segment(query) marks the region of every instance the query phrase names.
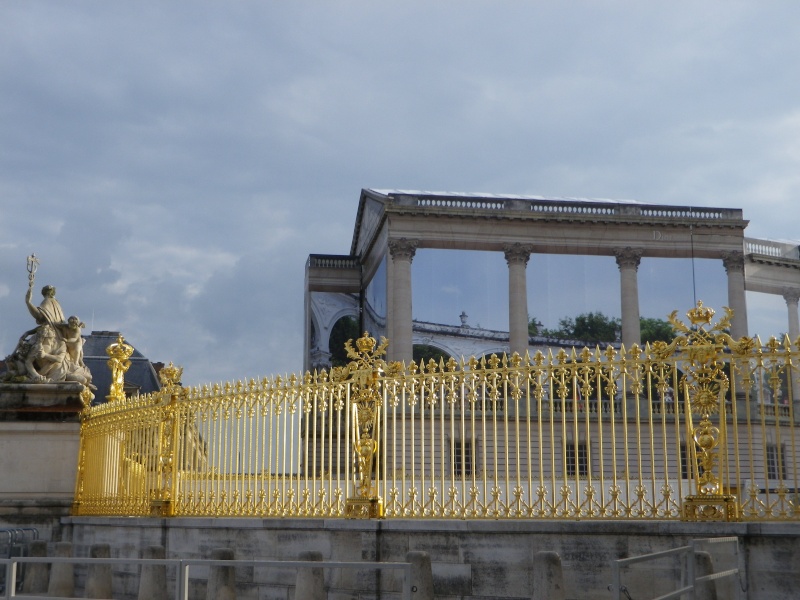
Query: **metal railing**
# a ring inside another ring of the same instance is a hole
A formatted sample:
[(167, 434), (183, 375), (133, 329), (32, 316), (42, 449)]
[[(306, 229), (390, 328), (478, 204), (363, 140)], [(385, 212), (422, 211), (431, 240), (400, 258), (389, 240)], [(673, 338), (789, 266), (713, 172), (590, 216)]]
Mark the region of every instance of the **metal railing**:
[(712, 326), (713, 312), (701, 305), (689, 312), (691, 327), (670, 316), (677, 333), (674, 341), (627, 349), (600, 348), (418, 364), (387, 363), (381, 358), (389, 342), (378, 343), (367, 335), (348, 347), (350, 366), (296, 376), (192, 387), (180, 386), (180, 370), (171, 366), (161, 371), (163, 390), (151, 395), (119, 399), (84, 410), (74, 512), (80, 515), (123, 515), (440, 518), (651, 519), (724, 520), (800, 520), (800, 440), (798, 436), (798, 347), (789, 341), (732, 340), (727, 333), (730, 311)]
[(437, 194), (393, 192), (397, 204), (410, 204), (423, 208), (485, 210), (526, 210), (540, 214), (569, 215), (583, 216), (588, 215), (603, 217), (624, 215), (628, 217), (639, 216), (646, 218), (679, 218), (697, 220), (705, 220), (742, 219), (742, 209), (681, 207), (677, 206), (649, 205), (633, 202), (620, 202), (586, 199), (564, 198), (553, 199), (543, 198)]
[[(174, 596), (175, 600), (188, 600), (190, 587), (190, 569), (194, 567), (256, 567), (280, 569), (288, 568), (295, 569), (351, 569), (398, 570), (402, 572), (402, 600), (411, 600), (412, 588), (412, 564), (405, 562), (302, 561), (250, 560), (180, 559), (88, 558), (84, 557), (14, 557), (0, 559), (0, 565), (4, 566), (6, 581), (10, 583), (3, 593), (2, 598), (18, 597), (17, 590), (19, 566), (37, 563), (54, 564), (78, 564), (82, 567), (88, 567), (92, 565), (109, 565), (121, 567), (151, 565), (164, 565), (175, 570)], [(26, 593), (23, 597), (29, 600), (53, 599), (52, 595), (35, 595)]]
[(38, 529), (29, 527), (23, 527), (21, 528), (8, 528), (0, 529), (0, 557), (8, 558), (12, 556), (18, 556), (26, 554), (30, 542), (37, 540), (39, 537)]
[[(39, 532), (37, 528), (24, 527), (22, 528), (10, 528), (0, 529), (0, 558), (9, 559), (12, 557), (24, 557), (29, 555), (31, 542), (39, 539)], [(4, 572), (0, 574), (0, 593), (5, 592), (8, 578)]]
[[(694, 600), (699, 583), (715, 581), (726, 578), (735, 578), (740, 575), (738, 537), (723, 537), (691, 540), (689, 545), (667, 550), (614, 561), (612, 565), (612, 583), (608, 588), (617, 600), (627, 600), (631, 598), (628, 588), (622, 584), (622, 569), (634, 564), (654, 561), (672, 557), (679, 557), (681, 564), (681, 587), (651, 600), (673, 600), (687, 596)], [(706, 544), (721, 544), (732, 542), (735, 546), (734, 558), (738, 567), (715, 573), (698, 576), (696, 566), (696, 555), (698, 551), (698, 546)], [(739, 598), (738, 589), (734, 587)]]
[(752, 238), (744, 238), (745, 253), (750, 254), (758, 254), (771, 257), (797, 260), (800, 256), (797, 243), (783, 242), (775, 240)]

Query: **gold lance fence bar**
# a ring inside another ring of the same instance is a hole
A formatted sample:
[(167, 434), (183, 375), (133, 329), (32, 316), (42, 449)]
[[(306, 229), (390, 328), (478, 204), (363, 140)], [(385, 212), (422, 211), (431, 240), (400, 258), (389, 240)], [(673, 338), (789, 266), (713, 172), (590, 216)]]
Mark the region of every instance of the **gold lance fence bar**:
[[(714, 312), (700, 304), (688, 313), (689, 325), (670, 315), (677, 337), (671, 342), (617, 350), (613, 347), (408, 364), (384, 362), (386, 345), (365, 335), (347, 348), (352, 363), (330, 371), (183, 388), (180, 370), (171, 366), (161, 371), (162, 390), (149, 395), (115, 398), (84, 410), (74, 514), (113, 515), (547, 519), (800, 520), (800, 441), (798, 437), (798, 341), (729, 338), (730, 310), (712, 325)], [(124, 368), (124, 354), (115, 368)]]

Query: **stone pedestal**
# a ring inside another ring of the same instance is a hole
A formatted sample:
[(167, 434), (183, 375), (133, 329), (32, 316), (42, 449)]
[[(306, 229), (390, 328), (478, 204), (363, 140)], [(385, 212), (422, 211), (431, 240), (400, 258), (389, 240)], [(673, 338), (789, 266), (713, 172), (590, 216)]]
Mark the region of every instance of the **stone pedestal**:
[(0, 422), (16, 421), (29, 422), (79, 422), (79, 416), (84, 406), (79, 396), (85, 387), (81, 384), (73, 382), (37, 384), (27, 383), (0, 383)]
[(84, 387), (77, 383), (32, 384), (26, 383), (2, 383), (0, 387), (0, 527), (36, 527), (41, 539), (49, 539), (59, 527), (59, 518), (68, 514), (73, 497), (76, 477), (80, 430), (80, 415), (83, 405), (79, 396)]

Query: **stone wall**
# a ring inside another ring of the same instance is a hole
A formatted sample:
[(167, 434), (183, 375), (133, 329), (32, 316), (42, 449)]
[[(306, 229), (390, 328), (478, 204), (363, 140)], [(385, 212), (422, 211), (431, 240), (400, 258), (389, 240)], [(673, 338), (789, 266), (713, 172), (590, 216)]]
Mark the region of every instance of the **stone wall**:
[(7, 528), (32, 527), (38, 529), (40, 539), (57, 540), (60, 536), (60, 519), (69, 514), (73, 498), (77, 469), (80, 428), (79, 416), (82, 404), (78, 396), (83, 387), (75, 383), (58, 383), (45, 385), (23, 384), (0, 384), (0, 529)]
[[(717, 583), (719, 598), (736, 598), (735, 585), (748, 589), (741, 597), (750, 600), (790, 600), (800, 588), (800, 523), (745, 524), (700, 524), (676, 522), (612, 522), (388, 520), (384, 521), (222, 518), (128, 519), (72, 517), (63, 520), (65, 538), (73, 542), (76, 556), (88, 556), (91, 543), (110, 543), (113, 557), (140, 557), (143, 549), (154, 544), (165, 546), (169, 558), (209, 558), (214, 548), (232, 547), (236, 559), (296, 560), (304, 550), (321, 551), (324, 560), (358, 561), (362, 560), (403, 561), (410, 550), (427, 551), (431, 556), (436, 597), (441, 599), (484, 600), (489, 598), (530, 599), (533, 593), (533, 559), (538, 550), (556, 551), (562, 559), (567, 599), (580, 600), (609, 599), (608, 585), (612, 582), (611, 563), (616, 559), (676, 548), (696, 538), (738, 536), (746, 573), (739, 581), (721, 581)], [(324, 573), (329, 598), (399, 598), (400, 581), (397, 575), (366, 570)], [(253, 567), (238, 569), (239, 600), (293, 599), (294, 572), (290, 570), (267, 570)], [(623, 578), (633, 598), (651, 598), (674, 589), (680, 579), (677, 565), (669, 561), (630, 569)], [(136, 594), (136, 567), (115, 572), (115, 597)], [(717, 572), (735, 567), (737, 560), (728, 546), (716, 545), (711, 549)], [(192, 580), (192, 587), (201, 594), (205, 574), (198, 570)]]

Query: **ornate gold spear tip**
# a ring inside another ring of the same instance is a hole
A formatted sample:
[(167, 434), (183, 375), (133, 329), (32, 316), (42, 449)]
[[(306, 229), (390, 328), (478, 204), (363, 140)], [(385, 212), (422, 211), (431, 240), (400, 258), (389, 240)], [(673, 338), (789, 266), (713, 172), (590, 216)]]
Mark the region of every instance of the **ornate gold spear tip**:
[(183, 373), (183, 368), (174, 365), (172, 361), (166, 366), (159, 371), (159, 378), (163, 386), (179, 384)]

